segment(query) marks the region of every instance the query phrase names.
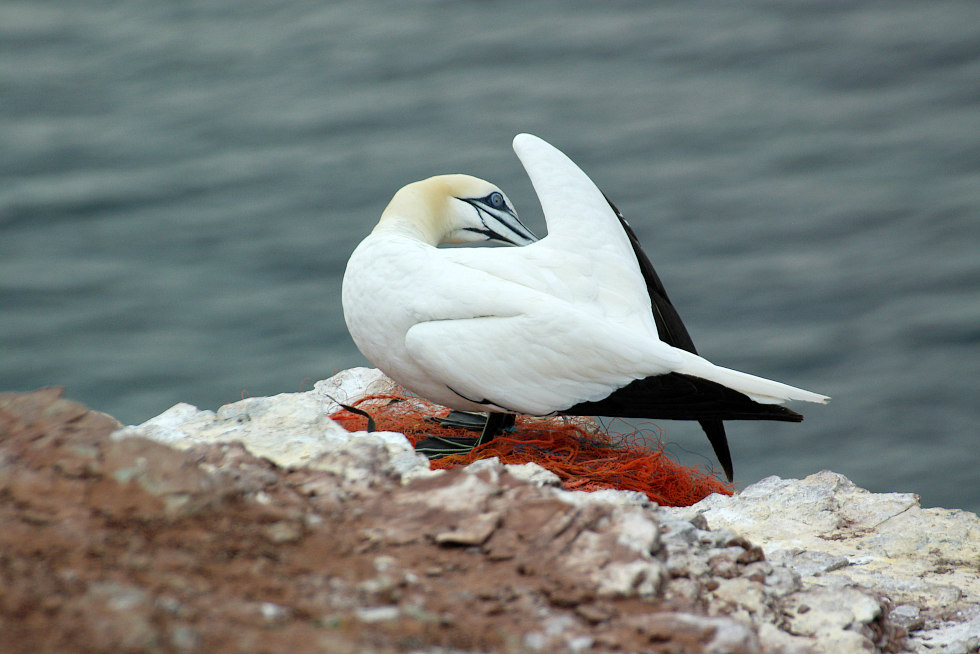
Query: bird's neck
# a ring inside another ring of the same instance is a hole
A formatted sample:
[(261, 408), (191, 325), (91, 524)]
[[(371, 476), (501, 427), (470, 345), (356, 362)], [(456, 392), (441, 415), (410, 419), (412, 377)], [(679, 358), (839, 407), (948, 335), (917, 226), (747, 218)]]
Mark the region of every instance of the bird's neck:
[(433, 246), (439, 245), (447, 233), (445, 222), (445, 208), (422, 189), (411, 186), (399, 190), (382, 214), (380, 221), (373, 231), (377, 233), (386, 233), (397, 234), (419, 240)]

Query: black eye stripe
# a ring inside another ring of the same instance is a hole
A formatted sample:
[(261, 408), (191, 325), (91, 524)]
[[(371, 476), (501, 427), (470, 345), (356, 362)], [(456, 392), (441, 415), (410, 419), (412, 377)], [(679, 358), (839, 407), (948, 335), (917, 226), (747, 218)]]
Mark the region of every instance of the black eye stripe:
[(512, 240), (504, 237), (488, 226), (485, 219), (484, 215), (494, 218), (499, 223), (514, 233), (520, 234), (510, 222), (492, 214), (485, 209), (475, 205), (474, 206), (477, 210), (478, 216), (481, 222), (487, 230), (497, 235), (502, 240), (506, 242), (513, 243)]
[[(491, 239), (496, 239), (516, 246), (517, 242), (512, 238), (505, 237), (487, 223), (488, 218), (510, 232), (521, 241), (536, 241), (537, 239), (520, 221), (513, 210), (507, 204), (501, 192), (495, 191), (487, 196), (480, 198), (457, 198), (473, 207), (477, 211), (477, 216), (485, 229), (471, 228), (463, 228), (463, 230), (481, 234)], [(490, 199), (494, 194), (499, 194), (500, 207), (493, 207)]]
[(504, 242), (516, 245), (511, 239), (507, 238), (491, 229), (463, 228), (463, 231), (467, 231), (480, 234), (491, 240), (495, 239)]

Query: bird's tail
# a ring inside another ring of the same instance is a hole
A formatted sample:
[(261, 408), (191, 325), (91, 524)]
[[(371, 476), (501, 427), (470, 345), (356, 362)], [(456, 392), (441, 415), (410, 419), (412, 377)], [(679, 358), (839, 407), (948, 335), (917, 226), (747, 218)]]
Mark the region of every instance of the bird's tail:
[(699, 357), (694, 356), (689, 359), (687, 363), (679, 372), (712, 381), (744, 394), (756, 402), (763, 404), (780, 404), (787, 401), (804, 401), (825, 404), (831, 398), (779, 382), (715, 365)]

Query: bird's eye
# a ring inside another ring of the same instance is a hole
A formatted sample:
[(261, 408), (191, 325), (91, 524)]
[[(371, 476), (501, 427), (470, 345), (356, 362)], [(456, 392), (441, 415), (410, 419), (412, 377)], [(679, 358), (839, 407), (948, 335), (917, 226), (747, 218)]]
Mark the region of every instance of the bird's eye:
[(492, 192), (488, 197), (488, 201), (490, 205), (494, 208), (499, 209), (505, 207), (505, 202), (503, 196), (500, 192)]

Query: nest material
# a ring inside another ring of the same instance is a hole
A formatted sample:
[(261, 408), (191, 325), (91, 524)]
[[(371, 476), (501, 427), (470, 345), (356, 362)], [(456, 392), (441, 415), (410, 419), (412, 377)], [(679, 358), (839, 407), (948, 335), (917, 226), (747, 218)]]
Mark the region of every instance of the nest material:
[[(593, 491), (603, 489), (633, 490), (645, 493), (650, 500), (664, 506), (690, 506), (712, 493), (732, 494), (734, 489), (701, 468), (680, 465), (665, 451), (660, 428), (637, 428), (621, 421), (615, 423), (626, 427), (625, 433), (613, 435), (591, 418), (559, 417), (538, 418), (519, 416), (512, 432), (499, 435), (491, 441), (468, 451), (431, 460), (431, 468), (442, 469), (467, 465), (481, 459), (496, 457), (504, 464), (536, 463), (558, 475), (566, 489)], [(402, 432), (413, 445), (432, 436), (458, 440), (469, 438), (476, 442), (477, 432), (442, 426), (432, 418), (446, 416), (449, 410), (404, 392), (395, 392), (362, 397), (350, 405), (369, 413), (380, 430)], [(329, 416), (350, 431), (366, 429), (367, 418), (342, 409)]]

